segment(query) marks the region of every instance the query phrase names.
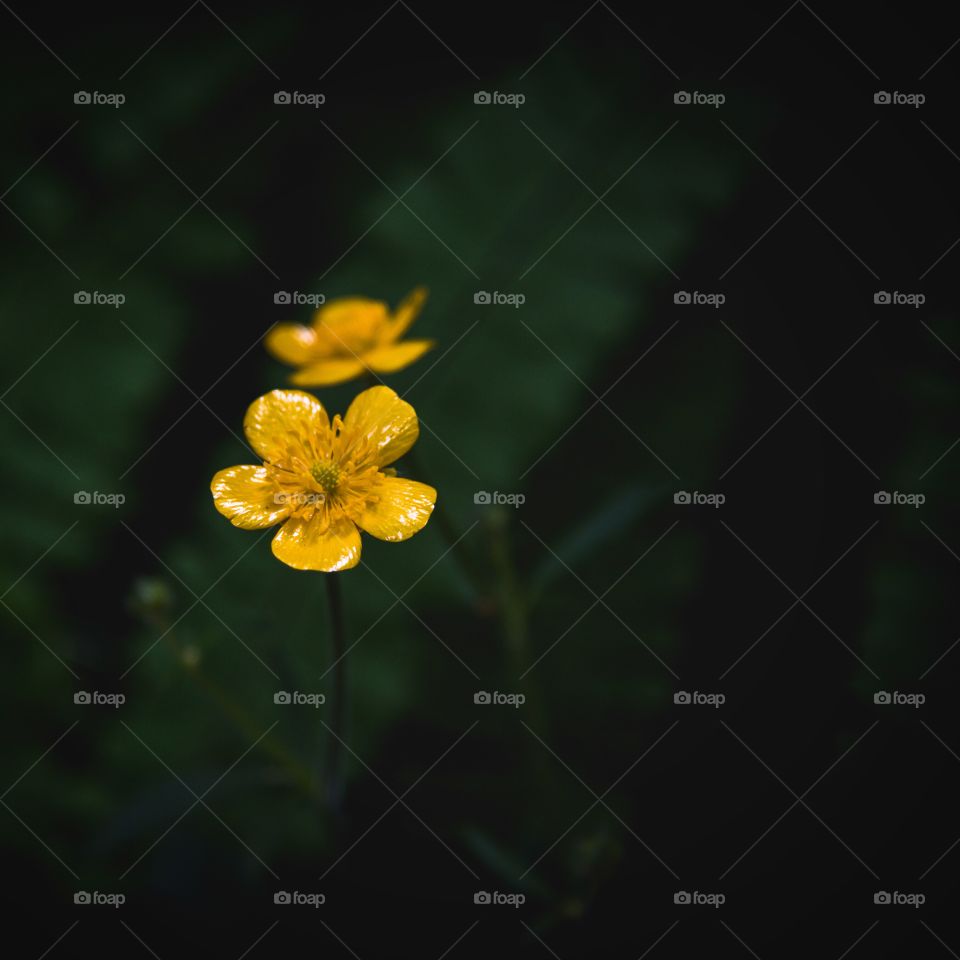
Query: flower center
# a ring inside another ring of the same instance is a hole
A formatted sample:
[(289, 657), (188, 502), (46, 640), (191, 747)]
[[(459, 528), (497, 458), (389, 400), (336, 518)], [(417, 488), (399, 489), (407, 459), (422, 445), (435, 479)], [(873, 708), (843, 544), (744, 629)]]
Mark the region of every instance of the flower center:
[(341, 472), (337, 464), (332, 461), (325, 461), (323, 462), (315, 462), (310, 469), (311, 476), (327, 494), (331, 494), (336, 490), (341, 478)]

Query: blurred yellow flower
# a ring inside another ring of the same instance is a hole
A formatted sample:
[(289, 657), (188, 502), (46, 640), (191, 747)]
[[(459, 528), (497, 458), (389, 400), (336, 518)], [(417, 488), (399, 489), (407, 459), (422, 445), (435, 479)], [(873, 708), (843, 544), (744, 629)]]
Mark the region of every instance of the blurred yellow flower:
[(398, 342), (419, 313), (428, 293), (421, 287), (409, 294), (392, 314), (385, 302), (363, 298), (340, 298), (325, 304), (317, 310), (310, 326), (289, 323), (275, 325), (265, 338), (265, 347), (280, 361), (299, 368), (290, 378), (291, 383), (301, 386), (328, 386), (349, 380), (366, 372), (394, 373), (414, 362), (435, 345), (433, 340), (409, 340)]
[(436, 501), (436, 489), (420, 482), (398, 478), (390, 465), (408, 451), (418, 439), (419, 427), (415, 410), (388, 387), (376, 386), (357, 394), (343, 419), (338, 414), (331, 419), (316, 397), (298, 390), (274, 390), (255, 401), (247, 411), (243, 426), (249, 444), (263, 460), (262, 465), (237, 466), (218, 472), (210, 483), (215, 507), (235, 525), (245, 529), (262, 529), (284, 522), (271, 543), (274, 556), (295, 569), (331, 572), (356, 566), (361, 554), (360, 529), (384, 541), (403, 541), (425, 527)]

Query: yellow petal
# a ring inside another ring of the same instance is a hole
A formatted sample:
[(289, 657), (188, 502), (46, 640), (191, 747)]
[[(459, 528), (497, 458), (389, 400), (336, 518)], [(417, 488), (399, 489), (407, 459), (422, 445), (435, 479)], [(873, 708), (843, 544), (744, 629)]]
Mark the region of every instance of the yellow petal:
[(415, 409), (387, 386), (376, 386), (359, 393), (351, 404), (344, 418), (344, 432), (349, 444), (361, 437), (365, 438), (374, 454), (366, 461), (382, 467), (394, 462), (410, 449), (418, 438), (419, 427)]
[(386, 326), (383, 335), (383, 342), (392, 342), (399, 338), (410, 326), (419, 314), (427, 298), (428, 292), (425, 287), (419, 287), (414, 290), (399, 304), (390, 321)]
[(373, 491), (380, 498), (377, 502), (367, 507), (357, 522), (362, 529), (373, 536), (386, 541), (399, 541), (406, 540), (425, 526), (433, 510), (437, 494), (434, 488), (416, 481), (391, 477), (382, 477)]
[(303, 368), (292, 375), (290, 379), (292, 383), (302, 386), (329, 386), (350, 380), (364, 372), (366, 368), (363, 362), (353, 357), (322, 360)]
[(302, 447), (305, 440), (326, 432), (329, 428), (329, 419), (320, 401), (310, 394), (297, 390), (279, 389), (260, 397), (249, 407), (244, 420), (244, 428), (247, 439), (253, 449), (266, 461), (274, 462), (283, 458), (292, 442)]
[(301, 366), (316, 360), (320, 349), (316, 332), (313, 328), (297, 324), (276, 324), (267, 334), (264, 340), (264, 346), (272, 355), (282, 362), (295, 366)]
[(351, 356), (369, 347), (378, 340), (389, 319), (389, 313), (384, 302), (363, 298), (352, 297), (336, 299), (320, 308), (315, 315), (313, 322), (318, 341), (325, 345), (327, 355)]
[(398, 371), (414, 362), (434, 346), (436, 341), (428, 340), (408, 340), (401, 343), (382, 346), (363, 354), (361, 358), (368, 368), (379, 373), (390, 373)]
[(277, 487), (273, 481), (272, 472), (268, 467), (245, 465), (219, 471), (210, 483), (216, 509), (235, 525), (245, 529), (257, 529), (272, 526), (287, 517), (291, 508), (287, 503), (277, 497)]
[(309, 521), (290, 517), (272, 540), (272, 551), (279, 560), (296, 569), (332, 572), (351, 568), (359, 562), (361, 547), (359, 531), (353, 521), (342, 515), (334, 519), (327, 526), (323, 511), (317, 510)]

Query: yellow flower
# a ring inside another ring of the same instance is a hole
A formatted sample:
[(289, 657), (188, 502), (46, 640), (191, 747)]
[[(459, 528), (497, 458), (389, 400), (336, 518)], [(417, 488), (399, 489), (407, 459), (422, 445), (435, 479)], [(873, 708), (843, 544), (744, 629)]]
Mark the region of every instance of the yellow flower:
[(257, 399), (247, 410), (243, 426), (249, 444), (263, 460), (262, 465), (237, 466), (218, 472), (210, 483), (215, 507), (235, 525), (245, 529), (262, 529), (284, 522), (271, 543), (274, 556), (295, 569), (331, 572), (356, 566), (362, 553), (359, 528), (383, 541), (403, 541), (422, 529), (430, 518), (436, 499), (436, 490), (424, 483), (398, 478), (389, 465), (406, 453), (418, 439), (419, 427), (415, 409), (386, 386), (374, 386), (356, 396), (343, 419), (338, 414), (331, 420), (316, 397), (298, 390), (275, 390)]
[(265, 338), (265, 347), (280, 361), (299, 368), (290, 378), (291, 383), (302, 386), (328, 386), (346, 381), (366, 372), (393, 373), (414, 362), (435, 345), (433, 340), (409, 340), (398, 342), (420, 312), (427, 295), (425, 288), (417, 288), (403, 300), (392, 314), (385, 302), (362, 298), (343, 298), (334, 300), (317, 309), (311, 326), (289, 323), (275, 325)]

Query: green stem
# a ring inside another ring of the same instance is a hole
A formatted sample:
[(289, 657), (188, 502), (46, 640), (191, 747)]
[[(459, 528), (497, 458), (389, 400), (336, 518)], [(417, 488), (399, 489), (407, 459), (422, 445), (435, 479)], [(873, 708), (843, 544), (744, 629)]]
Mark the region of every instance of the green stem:
[(497, 595), (512, 680), (520, 676), (529, 664), (528, 615), (527, 598), (518, 578), (515, 566), (508, 519), (505, 513), (498, 511), (490, 516), (488, 523), (492, 564), (497, 576)]
[[(538, 676), (528, 673), (532, 660), (529, 627), (530, 606), (529, 595), (518, 575), (511, 532), (511, 518), (502, 508), (491, 508), (487, 522), (487, 532), (492, 565), (497, 576), (497, 597), (506, 650), (508, 676), (512, 692), (520, 692), (517, 687), (522, 684), (526, 699), (525, 712), (533, 728), (542, 736), (548, 736), (548, 716)], [(551, 784), (556, 781), (555, 768), (548, 763), (547, 754), (540, 748), (531, 751), (530, 761), (521, 775), (529, 778), (530, 790), (534, 791), (535, 784)]]
[(341, 768), (346, 686), (345, 665), (345, 655), (346, 651), (342, 596), (338, 573), (324, 574), (331, 629), (331, 652), (333, 659), (333, 680), (330, 715), (330, 725), (332, 732), (325, 758), (324, 781), (328, 803), (335, 811), (339, 809), (343, 791)]

